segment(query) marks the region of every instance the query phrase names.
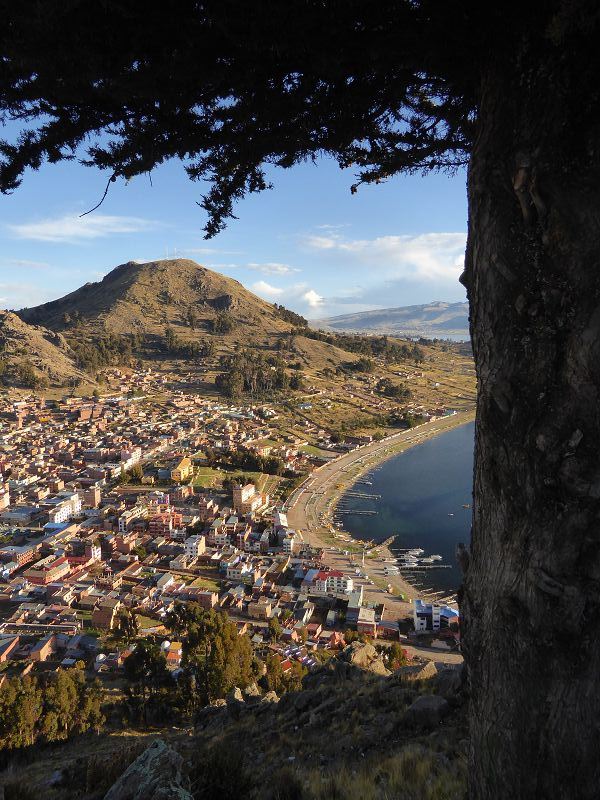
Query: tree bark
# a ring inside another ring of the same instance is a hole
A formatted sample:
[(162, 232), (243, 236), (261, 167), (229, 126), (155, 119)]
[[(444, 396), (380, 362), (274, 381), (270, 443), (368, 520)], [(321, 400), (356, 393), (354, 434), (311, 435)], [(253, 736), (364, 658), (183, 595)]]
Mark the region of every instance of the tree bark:
[(586, 98), (586, 75), (576, 68), (577, 53), (565, 54), (560, 64), (551, 47), (544, 44), (535, 52), (524, 50), (514, 71), (495, 64), (484, 78), (477, 136), (469, 168), (469, 234), (464, 278), (471, 306), (471, 330), (479, 385), (471, 554), (462, 592), (463, 636), (470, 691), (470, 797), (474, 800), (526, 800), (530, 798), (599, 798), (600, 792), (600, 170), (598, 166), (598, 127), (586, 106), (574, 107), (573, 98)]

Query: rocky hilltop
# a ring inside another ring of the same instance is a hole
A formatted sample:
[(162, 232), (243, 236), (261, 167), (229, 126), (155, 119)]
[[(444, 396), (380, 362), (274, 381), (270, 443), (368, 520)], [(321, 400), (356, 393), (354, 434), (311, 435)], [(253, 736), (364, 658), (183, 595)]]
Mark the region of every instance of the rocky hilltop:
[(189, 329), (188, 319), (191, 310), (194, 316), (194, 330), (206, 331), (219, 314), (228, 313), (235, 324), (236, 335), (251, 327), (256, 334), (258, 327), (267, 334), (289, 331), (292, 326), (279, 317), (274, 307), (245, 289), (238, 281), (215, 272), (187, 259), (171, 259), (144, 263), (128, 262), (113, 269), (101, 281), (88, 283), (64, 297), (35, 307), (22, 309), (18, 313), (24, 322), (42, 325), (53, 330), (67, 333), (75, 327), (85, 335), (122, 334), (162, 334), (167, 326)]
[(42, 388), (46, 386), (59, 385), (65, 386), (87, 380), (85, 374), (75, 366), (73, 351), (62, 334), (38, 325), (28, 324), (15, 314), (8, 311), (0, 311), (0, 381), (4, 384), (26, 388)]

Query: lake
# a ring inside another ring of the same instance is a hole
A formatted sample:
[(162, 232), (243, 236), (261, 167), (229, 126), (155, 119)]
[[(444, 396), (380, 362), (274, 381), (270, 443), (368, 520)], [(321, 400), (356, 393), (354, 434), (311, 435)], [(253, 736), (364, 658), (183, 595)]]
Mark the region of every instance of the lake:
[(358, 539), (371, 539), (381, 542), (396, 533), (392, 551), (419, 547), (425, 550), (424, 555), (441, 554), (443, 564), (449, 564), (451, 568), (431, 569), (406, 578), (425, 587), (454, 592), (460, 584), (461, 576), (455, 558), (456, 545), (460, 542), (469, 543), (472, 510), (463, 506), (472, 504), (474, 422), (459, 427), (414, 447), (377, 466), (361, 477), (360, 481), (372, 481), (371, 485), (358, 482), (350, 491), (382, 496), (380, 500), (346, 497), (340, 502), (344, 509), (377, 510), (377, 515), (360, 515), (344, 514), (340, 516), (344, 529)]

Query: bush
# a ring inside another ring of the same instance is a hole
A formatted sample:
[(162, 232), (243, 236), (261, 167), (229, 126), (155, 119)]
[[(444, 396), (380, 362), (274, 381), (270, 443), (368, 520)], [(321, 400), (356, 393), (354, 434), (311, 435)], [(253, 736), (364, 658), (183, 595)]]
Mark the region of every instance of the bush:
[(239, 741), (233, 737), (229, 738), (215, 744), (196, 761), (191, 775), (193, 796), (198, 800), (235, 800), (248, 796), (253, 787), (253, 782), (251, 773), (247, 766), (245, 753)]

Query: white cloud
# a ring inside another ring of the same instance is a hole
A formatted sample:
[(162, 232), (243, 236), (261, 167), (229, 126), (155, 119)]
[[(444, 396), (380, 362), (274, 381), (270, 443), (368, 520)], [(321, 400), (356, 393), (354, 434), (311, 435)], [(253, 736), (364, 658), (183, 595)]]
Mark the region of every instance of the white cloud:
[(318, 236), (312, 235), (304, 238), (304, 243), (309, 247), (313, 249), (324, 250), (331, 250), (335, 249), (339, 246), (340, 240), (337, 235), (325, 236)]
[(299, 272), (300, 270), (283, 263), (276, 262), (256, 263), (252, 262), (245, 265), (248, 269), (260, 272), (264, 274), (273, 275), (285, 275)]
[(19, 269), (45, 269), (50, 267), (50, 264), (46, 262), (21, 259), (5, 259), (0, 262), (1, 266), (6, 266)]
[(417, 235), (389, 235), (371, 239), (349, 240), (337, 234), (326, 236), (306, 236), (303, 243), (310, 249), (317, 250), (332, 257), (343, 258), (345, 265), (352, 263), (382, 270), (384, 275), (389, 278), (403, 278), (415, 280), (456, 280), (463, 269), (466, 234), (458, 232), (449, 233), (429, 233)]
[(251, 291), (269, 300), (278, 297), (284, 293), (284, 289), (272, 285), (262, 280), (255, 283), (251, 286)]
[(49, 242), (60, 242), (77, 243), (117, 234), (136, 233), (147, 230), (157, 224), (153, 221), (135, 217), (107, 215), (100, 214), (81, 217), (70, 215), (27, 223), (11, 224), (6, 227), (16, 238)]
[(310, 289), (302, 295), (302, 299), (307, 303), (310, 308), (314, 309), (322, 306), (324, 302), (324, 298), (320, 295), (313, 289)]

